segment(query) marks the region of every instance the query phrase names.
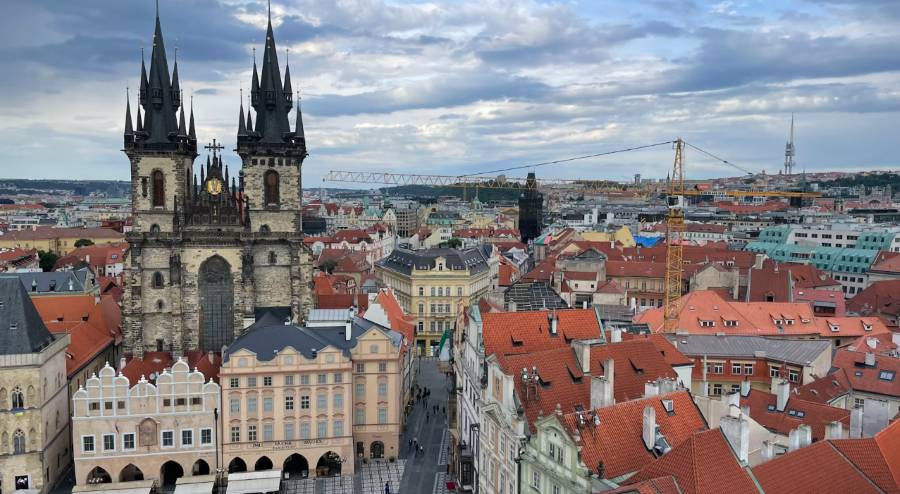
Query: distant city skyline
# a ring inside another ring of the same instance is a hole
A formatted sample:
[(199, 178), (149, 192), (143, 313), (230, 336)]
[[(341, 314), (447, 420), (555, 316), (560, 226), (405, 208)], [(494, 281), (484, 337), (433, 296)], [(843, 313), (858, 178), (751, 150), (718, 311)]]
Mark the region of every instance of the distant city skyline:
[[(639, 2), (602, 0), (559, 3), (528, 1), (378, 1), (274, 0), (272, 7), (282, 68), (289, 48), (293, 87), (301, 90), (310, 157), (304, 167), (304, 186), (355, 187), (350, 184), (322, 183), (321, 178), (330, 169), (462, 174), (664, 141), (680, 136), (750, 170), (777, 174), (782, 167), (792, 111), (796, 116), (796, 172), (900, 169), (892, 144), (900, 110), (900, 56), (900, 4), (878, 0), (785, 1), (774, 7), (762, 0), (703, 2), (658, 0)], [(148, 58), (152, 44), (154, 1), (87, 0), (78, 2), (12, 2), (0, 22), (2, 81), (0, 146), (5, 150), (0, 175), (11, 178), (129, 179), (128, 161), (121, 150), (127, 86), (135, 106), (142, 45)], [(225, 161), (239, 168), (234, 152), (240, 89), (248, 80), (253, 47), (262, 49), (266, 12), (265, 0), (160, 0), (160, 14), (170, 61), (177, 57), (186, 102), (192, 93), (200, 143), (217, 139), (226, 146)], [(537, 169), (539, 176), (630, 181), (636, 172), (647, 178), (664, 178), (672, 163), (671, 149), (663, 148)], [(735, 176), (735, 170), (687, 151), (687, 178)]]

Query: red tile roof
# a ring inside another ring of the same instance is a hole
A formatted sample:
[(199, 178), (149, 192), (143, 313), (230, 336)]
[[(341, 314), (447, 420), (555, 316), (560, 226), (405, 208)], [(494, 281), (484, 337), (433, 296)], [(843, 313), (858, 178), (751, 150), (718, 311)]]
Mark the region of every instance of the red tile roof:
[(316, 308), (323, 309), (347, 309), (355, 305), (358, 307), (360, 311), (365, 311), (368, 307), (368, 297), (366, 293), (351, 294), (342, 293), (342, 294), (316, 295)]
[(401, 333), (406, 337), (408, 343), (412, 344), (414, 340), (414, 324), (413, 322), (415, 318), (405, 313), (396, 298), (391, 288), (386, 288), (378, 291), (376, 296), (376, 300), (384, 310), (391, 325), (391, 329)]
[[(499, 362), (505, 373), (514, 377), (516, 392), (523, 407), (530, 428), (539, 417), (553, 413), (558, 404), (563, 413), (575, 411), (577, 406), (584, 410), (590, 407), (590, 379), (583, 375), (581, 368), (572, 350), (566, 346), (553, 349), (533, 352), (526, 354), (512, 355), (499, 358)], [(534, 388), (529, 388), (520, 377), (523, 367), (531, 374), (533, 367), (537, 367), (540, 384)]]
[(900, 272), (900, 253), (888, 252), (881, 252), (876, 258), (871, 267), (869, 272), (892, 273), (896, 274)]
[(838, 370), (804, 385), (792, 390), (792, 395), (808, 401), (826, 404), (831, 402), (835, 399), (846, 394), (851, 390), (849, 380), (843, 368)]
[(665, 262), (633, 261), (606, 261), (606, 273), (608, 278), (623, 277), (660, 278), (665, 278)]
[[(900, 493), (900, 488), (894, 478), (884, 454), (877, 443), (876, 438), (864, 438), (862, 439), (841, 439), (829, 441), (844, 457), (852, 463), (885, 492), (895, 494)], [(894, 450), (889, 452), (891, 456), (900, 456), (900, 450)]]
[(595, 491), (595, 494), (629, 494), (682, 494), (683, 492), (675, 478), (671, 476), (659, 477), (623, 486), (613, 490)]
[(122, 341), (121, 311), (114, 299), (110, 296), (102, 296), (98, 302), (94, 295), (74, 295), (37, 297), (32, 299), (42, 319), (52, 333), (70, 333), (70, 342), (67, 352), (66, 366), (68, 375), (72, 376), (95, 358), (101, 352)]
[(757, 494), (758, 490), (753, 480), (735, 456), (730, 445), (719, 428), (696, 433), (664, 455), (642, 469), (632, 477), (626, 483), (638, 483), (665, 476), (673, 476), (684, 494), (713, 494), (722, 492), (725, 485), (729, 494)]
[[(784, 411), (780, 412), (774, 409), (777, 403), (777, 395), (755, 389), (752, 389), (748, 396), (741, 398), (741, 405), (749, 406), (751, 418), (767, 429), (786, 436), (800, 425), (809, 425), (812, 430), (812, 437), (814, 441), (824, 439), (826, 426), (831, 422), (838, 421), (843, 423), (845, 428), (849, 428), (850, 422), (850, 410), (844, 409), (806, 400), (793, 396), (788, 399)], [(790, 415), (793, 410), (794, 415)], [(799, 417), (802, 412), (803, 417)], [(771, 406), (773, 410), (769, 410)]]
[(553, 274), (556, 270), (555, 266), (556, 258), (555, 256), (549, 256), (538, 264), (530, 271), (524, 275), (522, 279), (526, 281), (547, 281), (551, 280)]
[[(681, 298), (678, 329), (693, 334), (743, 334), (773, 336), (788, 336), (817, 335), (821, 337), (856, 337), (866, 334), (875, 334), (888, 332), (887, 328), (878, 318), (838, 317), (815, 317), (809, 303), (747, 302), (737, 302), (725, 299), (718, 292), (709, 290), (691, 292)], [(645, 311), (635, 316), (634, 322), (649, 324), (652, 331), (661, 331), (663, 324), (663, 308), (653, 308)], [(724, 326), (724, 320), (736, 321), (737, 326)], [(714, 326), (701, 326), (701, 321), (712, 321)], [(787, 321), (793, 321), (790, 325)]]
[[(875, 355), (875, 365), (871, 367), (865, 366), (865, 352), (851, 351), (844, 349), (839, 349), (832, 358), (832, 368), (839, 368), (844, 370), (850, 388), (857, 391), (879, 394), (896, 398), (900, 398), (900, 358), (881, 355)], [(893, 372), (894, 376), (892, 380), (879, 379), (881, 371)]]
[(874, 438), (878, 447), (886, 461), (893, 478), (895, 484), (900, 485), (900, 454), (896, 454), (900, 449), (900, 420), (896, 420), (884, 429), (876, 434)]
[[(169, 352), (145, 352), (144, 356), (128, 358), (125, 366), (119, 371), (127, 378), (132, 386), (143, 377), (152, 382), (164, 369), (169, 368), (176, 362)], [(187, 351), (184, 356), (191, 370), (197, 369), (204, 375), (206, 380), (211, 380), (218, 382), (221, 363), (221, 356), (217, 353), (207, 353), (199, 351)]]
[(884, 280), (875, 282), (846, 302), (847, 310), (862, 315), (884, 314), (894, 317), (900, 316), (900, 280)]
[(822, 441), (775, 458), (752, 469), (754, 475), (766, 494), (809, 492), (814, 492), (818, 494), (843, 494), (850, 493), (859, 494), (880, 492), (876, 485), (861, 472), (849, 461), (828, 441)]
[(600, 338), (600, 327), (593, 309), (565, 309), (555, 311), (558, 319), (557, 334), (551, 336), (548, 316), (552, 315), (552, 311), (494, 312), (481, 314), (483, 326), (483, 336), (486, 355), (496, 354), (500, 356), (533, 352), (558, 347), (569, 347), (569, 342), (574, 339), (591, 339)]
[[(588, 416), (585, 421), (586, 425), (580, 429), (577, 412), (564, 415), (562, 421), (572, 437), (581, 439), (575, 441), (581, 448), (581, 458), (586, 467), (595, 473), (602, 462), (605, 478), (613, 478), (632, 472), (637, 472), (657, 459), (645, 446), (642, 439), (643, 419), (644, 408), (650, 406), (655, 408), (656, 421), (660, 432), (673, 448), (690, 438), (694, 433), (708, 429), (707, 425), (688, 392), (680, 391), (644, 399), (630, 401), (594, 410), (600, 416), (600, 424), (595, 426), (592, 417)], [(663, 407), (662, 400), (673, 400), (674, 411), (670, 416)]]
[(320, 266), (327, 261), (334, 260), (337, 264), (333, 271), (336, 273), (367, 273), (371, 271), (372, 267), (367, 260), (364, 252), (342, 249), (331, 249), (327, 248), (323, 249), (315, 265)]
[(614, 383), (613, 390), (615, 401), (620, 402), (644, 397), (645, 383), (660, 378), (667, 378), (676, 379), (677, 375), (654, 343), (646, 339), (635, 339), (602, 345), (591, 345), (590, 368), (592, 375), (606, 375), (604, 365), (607, 359), (612, 358), (614, 362)]

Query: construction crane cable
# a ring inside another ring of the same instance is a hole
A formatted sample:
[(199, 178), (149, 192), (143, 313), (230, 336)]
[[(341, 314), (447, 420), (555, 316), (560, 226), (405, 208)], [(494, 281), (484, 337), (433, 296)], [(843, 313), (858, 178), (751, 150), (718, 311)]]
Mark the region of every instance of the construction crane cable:
[(753, 175), (753, 173), (731, 162), (720, 157), (694, 145), (686, 141), (683, 141), (686, 145), (706, 155), (711, 158), (721, 162), (734, 168), (748, 175)]
[(468, 177), (508, 171), (529, 168), (551, 165), (609, 155), (651, 148), (674, 143), (674, 139), (664, 142), (627, 148), (604, 152), (550, 161), (511, 167), (461, 175), (459, 177)]

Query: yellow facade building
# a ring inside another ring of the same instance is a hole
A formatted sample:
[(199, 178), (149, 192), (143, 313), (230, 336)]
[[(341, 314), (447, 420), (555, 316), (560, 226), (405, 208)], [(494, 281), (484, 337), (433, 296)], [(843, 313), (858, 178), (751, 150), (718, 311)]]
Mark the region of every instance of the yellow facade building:
[(394, 250), (391, 255), (376, 264), (375, 273), (384, 284), (392, 288), (397, 299), (404, 311), (416, 317), (415, 347), (420, 355), (433, 355), (445, 330), (454, 328), (459, 310), (475, 304), (495, 286), (499, 267), (499, 259), (493, 255), (493, 246), (484, 245), (480, 247), (462, 250), (450, 249), (426, 249), (414, 251), (401, 249)]

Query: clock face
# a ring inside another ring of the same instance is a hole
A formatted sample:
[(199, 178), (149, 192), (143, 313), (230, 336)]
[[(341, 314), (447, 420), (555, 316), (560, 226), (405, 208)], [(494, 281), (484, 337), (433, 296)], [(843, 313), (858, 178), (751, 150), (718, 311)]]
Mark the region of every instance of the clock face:
[(222, 189), (222, 182), (218, 179), (209, 179), (206, 184), (206, 189), (209, 194), (213, 195), (217, 195), (221, 193)]

